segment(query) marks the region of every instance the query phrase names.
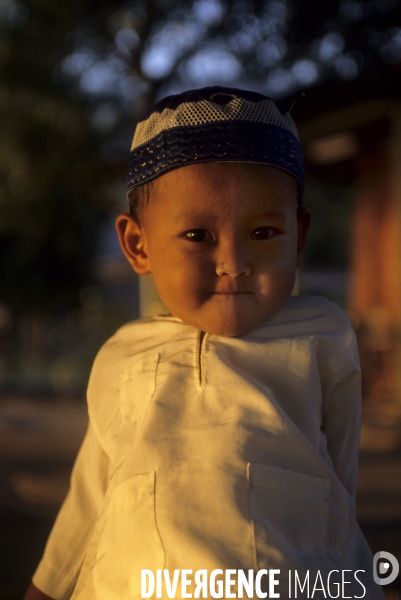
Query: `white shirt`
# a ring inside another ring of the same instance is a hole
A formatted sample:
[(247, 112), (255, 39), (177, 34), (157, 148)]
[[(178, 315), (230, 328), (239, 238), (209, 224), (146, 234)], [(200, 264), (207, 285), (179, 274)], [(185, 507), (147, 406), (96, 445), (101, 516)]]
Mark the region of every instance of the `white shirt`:
[[(174, 569), (244, 569), (280, 569), (280, 598), (285, 598), (290, 570), (314, 574), (318, 569), (324, 579), (331, 570), (350, 570), (349, 580), (357, 569), (366, 571), (358, 576), (367, 588), (365, 598), (383, 599), (381, 589), (372, 582), (372, 555), (356, 521), (354, 509), (360, 417), (360, 374), (355, 335), (344, 312), (323, 297), (292, 296), (278, 313), (257, 329), (241, 337), (233, 338), (204, 334), (173, 317), (157, 317), (126, 324), (102, 347), (95, 361), (88, 388), (89, 428), (73, 470), (70, 492), (60, 512), (33, 581), (38, 588), (58, 600), (71, 597), (75, 600), (130, 600), (141, 597), (140, 569), (168, 569), (172, 577)], [(347, 586), (345, 595), (363, 595), (362, 586)]]

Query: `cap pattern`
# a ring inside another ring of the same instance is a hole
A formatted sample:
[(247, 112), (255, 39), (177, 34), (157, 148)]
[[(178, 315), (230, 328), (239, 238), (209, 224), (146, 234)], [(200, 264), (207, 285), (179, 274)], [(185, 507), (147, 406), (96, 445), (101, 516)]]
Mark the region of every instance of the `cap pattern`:
[(172, 169), (199, 162), (226, 161), (259, 163), (272, 165), (283, 169), (296, 176), (303, 189), (304, 183), (303, 150), (298, 140), (296, 127), (290, 114), (281, 110), (271, 99), (258, 93), (216, 86), (187, 92), (162, 99), (137, 126), (131, 149), (128, 172), (127, 191), (151, 180)]

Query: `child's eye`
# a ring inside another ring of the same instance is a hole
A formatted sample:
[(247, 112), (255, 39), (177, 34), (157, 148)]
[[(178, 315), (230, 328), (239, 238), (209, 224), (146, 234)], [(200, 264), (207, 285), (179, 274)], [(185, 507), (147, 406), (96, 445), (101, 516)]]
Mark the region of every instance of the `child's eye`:
[(196, 242), (200, 242), (209, 241), (213, 239), (212, 235), (206, 230), (204, 229), (196, 229), (185, 232), (185, 236), (190, 240)]
[(251, 239), (260, 240), (264, 240), (268, 239), (274, 235), (277, 231), (275, 228), (264, 226), (265, 227), (260, 227), (251, 232)]

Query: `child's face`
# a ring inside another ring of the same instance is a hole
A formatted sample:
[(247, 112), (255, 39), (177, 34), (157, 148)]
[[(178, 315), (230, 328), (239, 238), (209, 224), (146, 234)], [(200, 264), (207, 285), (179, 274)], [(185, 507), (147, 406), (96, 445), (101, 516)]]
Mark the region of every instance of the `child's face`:
[(140, 225), (128, 214), (121, 215), (117, 221), (117, 227), (124, 252), (135, 270), (141, 274), (152, 273), (159, 295), (172, 314), (197, 329), (214, 334), (226, 336), (237, 336), (253, 330), (277, 312), (289, 297), (293, 288), (299, 254), (304, 244), (309, 224), (309, 213), (305, 212), (297, 217), (297, 184), (295, 178), (280, 169), (259, 164), (215, 162), (191, 165), (171, 171), (153, 181), (148, 204), (140, 212)]

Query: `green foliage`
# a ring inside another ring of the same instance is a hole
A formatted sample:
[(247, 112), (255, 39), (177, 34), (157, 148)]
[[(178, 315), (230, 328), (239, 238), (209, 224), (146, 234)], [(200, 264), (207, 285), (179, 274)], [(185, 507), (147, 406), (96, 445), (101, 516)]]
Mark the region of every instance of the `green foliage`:
[(0, 87), (0, 129), (2, 141), (0, 153), (0, 263), (1, 283), (0, 300), (7, 301), (15, 311), (26, 312), (62, 309), (76, 301), (77, 291), (87, 281), (96, 225), (100, 217), (99, 209), (91, 202), (97, 189), (92, 186), (102, 169), (96, 156), (96, 141), (87, 124), (84, 102), (72, 97), (65, 82), (60, 81), (55, 75), (65, 49), (63, 39), (73, 25), (71, 18), (66, 19), (67, 5), (36, 1), (23, 4), (2, 2), (1, 82)]

